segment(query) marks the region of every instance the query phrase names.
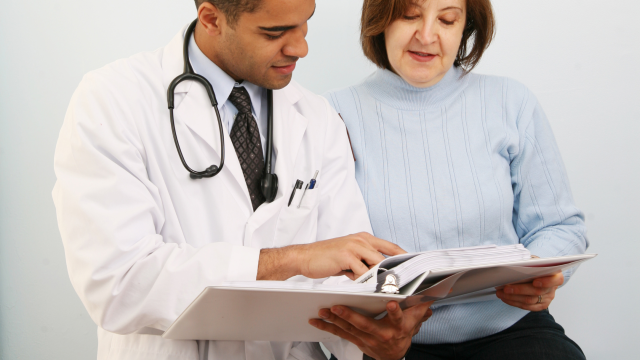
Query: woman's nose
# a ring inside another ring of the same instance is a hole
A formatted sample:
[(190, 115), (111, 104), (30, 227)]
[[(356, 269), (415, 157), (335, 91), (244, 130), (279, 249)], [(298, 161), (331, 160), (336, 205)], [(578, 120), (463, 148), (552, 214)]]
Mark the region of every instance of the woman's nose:
[(439, 28), (436, 21), (422, 21), (416, 33), (416, 38), (424, 45), (433, 43), (433, 42), (437, 41), (439, 34)]

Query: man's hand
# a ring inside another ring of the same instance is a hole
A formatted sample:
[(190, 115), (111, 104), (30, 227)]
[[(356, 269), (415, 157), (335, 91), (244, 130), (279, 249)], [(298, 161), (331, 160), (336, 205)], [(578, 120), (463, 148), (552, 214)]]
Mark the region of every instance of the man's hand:
[(310, 278), (318, 278), (345, 275), (354, 280), (368, 271), (370, 266), (374, 266), (386, 258), (381, 254), (392, 256), (407, 253), (403, 249), (392, 243), (375, 237), (367, 233), (360, 233), (339, 238), (307, 244), (301, 248), (299, 261), (301, 266), (300, 274)]
[(369, 270), (369, 266), (375, 265), (384, 259), (384, 255), (395, 255), (407, 253), (399, 247), (399, 246), (366, 233), (360, 233), (339, 238), (315, 242), (310, 244), (289, 246), (277, 249), (261, 249), (257, 280), (285, 280), (296, 275), (303, 275), (309, 278), (324, 278), (324, 277), (345, 275), (354, 280)]
[(535, 279), (530, 283), (510, 285), (497, 289), (496, 296), (506, 304), (526, 310), (535, 312), (547, 309), (555, 297), (555, 293), (558, 287), (564, 283), (564, 277), (561, 272), (551, 276)]
[(411, 344), (412, 337), (418, 333), (423, 322), (427, 320), (432, 314), (430, 307), (433, 302), (424, 303), (402, 311), (397, 302), (393, 301), (387, 304), (387, 315), (380, 320), (375, 320), (362, 315), (344, 306), (334, 306), (330, 309), (321, 309), (318, 316), (327, 321), (316, 319), (309, 320), (310, 324), (319, 329), (333, 334), (354, 343), (363, 353), (377, 360), (399, 360), (405, 355)]

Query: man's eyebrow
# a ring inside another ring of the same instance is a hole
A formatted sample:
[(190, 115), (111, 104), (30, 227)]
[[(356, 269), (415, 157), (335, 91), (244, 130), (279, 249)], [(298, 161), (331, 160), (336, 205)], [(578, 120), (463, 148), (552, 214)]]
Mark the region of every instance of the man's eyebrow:
[[(295, 28), (299, 26), (296, 25), (283, 25), (283, 26), (263, 27), (259, 27), (261, 30), (269, 32), (282, 32), (290, 30)], [(312, 18), (315, 13), (315, 9), (314, 7), (314, 11), (309, 18), (310, 19)]]
[(293, 29), (297, 27), (296, 25), (290, 25), (286, 26), (282, 26), (264, 27), (259, 27), (261, 30), (269, 32), (282, 32)]

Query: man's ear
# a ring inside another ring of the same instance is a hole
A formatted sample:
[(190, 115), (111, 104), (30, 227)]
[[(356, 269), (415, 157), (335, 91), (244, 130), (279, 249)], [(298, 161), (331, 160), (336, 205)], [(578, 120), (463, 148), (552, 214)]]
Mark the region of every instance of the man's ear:
[(198, 16), (199, 24), (203, 29), (209, 36), (217, 36), (221, 34), (223, 28), (227, 25), (227, 21), (226, 17), (223, 12), (214, 5), (209, 2), (204, 1), (199, 7), (198, 10)]

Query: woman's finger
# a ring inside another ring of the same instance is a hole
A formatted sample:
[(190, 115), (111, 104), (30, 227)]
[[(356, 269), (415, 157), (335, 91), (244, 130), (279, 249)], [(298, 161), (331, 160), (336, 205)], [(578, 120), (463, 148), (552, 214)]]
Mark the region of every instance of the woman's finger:
[(552, 276), (544, 277), (536, 279), (533, 280), (532, 284), (534, 287), (541, 288), (545, 288), (561, 286), (564, 282), (564, 276), (562, 272), (560, 272)]
[(502, 290), (497, 290), (509, 295), (522, 295), (535, 296), (547, 294), (553, 290), (553, 287), (536, 287), (531, 283), (524, 284), (520, 284), (512, 285), (505, 286)]
[(508, 294), (503, 291), (496, 291), (496, 296), (503, 300), (507, 300), (520, 302), (525, 303), (534, 303), (538, 301), (538, 296), (541, 296), (546, 299), (548, 298), (552, 299), (556, 296), (553, 294), (554, 290), (553, 288), (549, 292), (530, 295), (522, 295)]
[(507, 300), (501, 300), (508, 305), (519, 308), (524, 310), (531, 311), (535, 312), (544, 310), (548, 308), (550, 304), (550, 302), (544, 302), (537, 304), (533, 304), (533, 305), (525, 303), (518, 302)]
[(507, 295), (499, 297), (500, 299), (504, 301), (508, 301), (529, 305), (535, 305), (539, 300), (538, 296), (513, 295)]

